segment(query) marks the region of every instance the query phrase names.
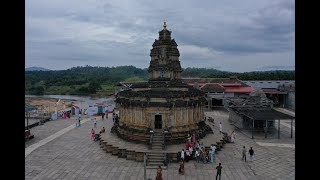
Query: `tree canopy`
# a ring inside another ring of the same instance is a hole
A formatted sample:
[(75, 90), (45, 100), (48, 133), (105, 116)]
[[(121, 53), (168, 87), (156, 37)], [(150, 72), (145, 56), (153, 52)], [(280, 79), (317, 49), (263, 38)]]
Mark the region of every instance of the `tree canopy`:
[[(147, 68), (143, 69), (132, 66), (104, 67), (98, 67), (87, 66), (83, 67), (74, 67), (66, 70), (44, 71), (25, 71), (25, 88), (26, 94), (72, 94), (76, 95), (83, 94), (93, 94), (98, 91), (107, 92), (113, 92), (116, 84), (121, 81), (127, 81), (131, 82), (144, 81), (148, 80), (148, 75)], [(197, 68), (185, 68), (182, 73), (182, 77), (220, 78), (228, 78), (231, 76), (235, 76), (241, 80), (295, 80), (295, 71), (262, 71), (239, 73), (220, 71), (215, 69)]]

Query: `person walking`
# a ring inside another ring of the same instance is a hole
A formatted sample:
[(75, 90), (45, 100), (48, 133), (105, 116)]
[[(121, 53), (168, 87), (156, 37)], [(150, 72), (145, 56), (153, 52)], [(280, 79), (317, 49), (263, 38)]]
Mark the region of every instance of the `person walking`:
[(246, 163), (246, 151), (247, 153), (245, 146), (243, 146), (242, 153), (242, 160), (245, 160)]
[(162, 169), (160, 165), (159, 164), (157, 171), (157, 173), (156, 180), (163, 180), (162, 175)]
[(181, 160), (184, 161), (185, 153), (184, 154), (184, 149), (182, 149), (181, 154)]
[(201, 158), (204, 164), (206, 163), (206, 152), (204, 148), (201, 148), (201, 154), (200, 152)]
[(251, 163), (253, 161), (254, 155), (254, 150), (252, 148), (252, 146), (249, 151)]
[(219, 126), (219, 130), (221, 134), (222, 132), (222, 125), (220, 121)]
[(210, 153), (209, 151), (210, 155), (210, 160), (212, 164), (214, 161), (215, 150), (215, 146), (212, 145), (211, 147), (213, 148), (210, 148)]
[(192, 146), (189, 146), (189, 151), (192, 157), (193, 151), (193, 150)]
[(179, 173), (179, 174), (184, 175), (184, 161), (181, 160), (180, 162)]
[(218, 175), (219, 176), (219, 180), (221, 180), (221, 171), (222, 167), (220, 162), (219, 165), (216, 167), (217, 171), (216, 176), (216, 180), (218, 179)]
[(200, 159), (200, 155), (199, 150), (197, 147), (195, 154), (197, 162), (199, 163)]
[(95, 117), (94, 120), (94, 128), (97, 128), (97, 122)]
[(104, 120), (104, 117), (105, 113), (102, 113), (102, 120)]
[(91, 134), (91, 140), (94, 140), (95, 134), (95, 132), (93, 128), (92, 127)]
[(78, 125), (80, 128), (81, 125), (81, 121), (79, 117), (78, 119)]
[(231, 134), (231, 142), (234, 143), (235, 141), (236, 134), (234, 130)]
[(113, 112), (112, 117), (114, 123), (115, 121), (115, 115), (117, 115)]

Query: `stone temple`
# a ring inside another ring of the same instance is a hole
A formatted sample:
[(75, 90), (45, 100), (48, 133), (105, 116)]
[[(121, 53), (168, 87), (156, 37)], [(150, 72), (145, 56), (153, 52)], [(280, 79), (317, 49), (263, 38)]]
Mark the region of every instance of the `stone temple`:
[(172, 144), (185, 142), (187, 136), (193, 133), (197, 133), (200, 138), (204, 137), (207, 133), (212, 132), (211, 128), (204, 123), (205, 118), (203, 109), (206, 101), (204, 93), (197, 89), (182, 82), (181, 77), (182, 70), (179, 59), (180, 54), (175, 40), (171, 38), (171, 33), (166, 26), (166, 22), (164, 22), (163, 28), (159, 33), (159, 38), (154, 41), (150, 54), (151, 58), (150, 64), (148, 69), (149, 75), (149, 80), (145, 82), (140, 82), (132, 83), (128, 89), (118, 93), (116, 97), (116, 106), (119, 111), (119, 121), (112, 129), (120, 138), (131, 141), (148, 144), (150, 140), (151, 136), (154, 132), (166, 134), (165, 139), (166, 144)]

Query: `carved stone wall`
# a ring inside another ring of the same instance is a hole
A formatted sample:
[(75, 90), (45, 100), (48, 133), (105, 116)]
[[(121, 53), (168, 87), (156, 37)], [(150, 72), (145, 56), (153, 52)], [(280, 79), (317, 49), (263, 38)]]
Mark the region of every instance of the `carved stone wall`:
[(155, 119), (155, 115), (161, 115), (162, 121), (162, 129), (167, 129), (172, 127), (177, 128), (190, 125), (192, 127), (194, 126), (204, 118), (204, 114), (201, 107), (180, 107), (176, 108), (154, 107), (119, 107), (120, 119), (120, 123), (122, 123), (133, 128), (149, 128), (154, 129)]

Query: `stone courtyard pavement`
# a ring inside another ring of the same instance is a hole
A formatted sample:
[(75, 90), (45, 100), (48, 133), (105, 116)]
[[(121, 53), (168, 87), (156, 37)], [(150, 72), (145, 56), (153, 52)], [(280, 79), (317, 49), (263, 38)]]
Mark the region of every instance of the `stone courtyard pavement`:
[[(94, 124), (90, 121), (85, 122), (81, 127), (71, 127), (75, 121), (70, 119), (69, 123), (62, 121), (51, 122), (46, 125), (47, 131), (42, 132), (43, 136), (33, 143), (34, 148), (30, 154), (26, 155), (25, 162), (25, 179), (37, 179), (41, 180), (52, 179), (103, 179), (142, 180), (144, 173), (143, 163), (124, 159), (107, 153), (101, 149), (98, 142), (93, 142), (90, 138), (90, 132)], [(251, 139), (239, 131), (237, 131), (236, 143), (232, 144), (226, 144), (223, 149), (216, 154), (216, 162), (212, 164), (197, 163), (194, 161), (190, 161), (185, 164), (185, 175), (179, 175), (178, 170), (179, 166), (178, 163), (172, 163), (168, 165), (168, 170), (163, 170), (163, 178), (166, 180), (187, 179), (185, 180), (198, 179), (203, 180), (215, 179), (216, 172), (215, 168), (220, 161), (223, 164), (221, 180), (232, 179), (240, 180), (253, 179), (295, 179), (295, 156), (294, 139), (281, 138), (280, 140), (276, 139)], [(207, 116), (212, 116), (217, 124), (221, 121), (223, 125), (223, 131), (230, 133), (233, 129), (228, 120), (228, 114), (223, 111), (219, 110), (217, 111), (206, 112)], [(241, 161), (241, 149), (244, 144), (248, 148), (252, 146), (256, 154), (256, 160), (252, 162), (248, 162)], [(97, 131), (101, 129), (107, 121), (112, 121), (111, 118), (102, 121), (100, 117), (97, 117), (98, 123)], [(147, 178), (155, 179), (156, 173), (156, 169), (147, 169)], [(45, 125), (31, 129), (35, 132), (40, 131), (35, 128), (44, 128)], [(214, 126), (214, 133), (218, 132), (217, 126)], [(42, 142), (42, 146), (36, 147), (38, 142)], [(54, 124), (60, 122), (61, 125)], [(181, 144), (182, 149), (185, 144)], [(33, 147), (29, 146), (29, 149)]]

